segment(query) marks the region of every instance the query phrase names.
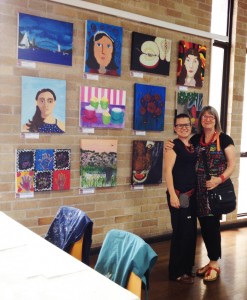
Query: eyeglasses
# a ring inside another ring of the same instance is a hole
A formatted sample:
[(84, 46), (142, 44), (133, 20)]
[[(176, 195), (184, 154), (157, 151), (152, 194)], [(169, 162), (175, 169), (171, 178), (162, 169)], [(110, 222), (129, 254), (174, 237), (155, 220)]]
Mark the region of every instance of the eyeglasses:
[(207, 119), (211, 121), (215, 119), (216, 118), (212, 115), (204, 115), (203, 114), (202, 119), (207, 120)]
[(192, 125), (190, 123), (187, 123), (183, 124), (177, 124), (174, 126), (180, 129), (182, 129), (184, 126), (184, 128), (188, 128)]

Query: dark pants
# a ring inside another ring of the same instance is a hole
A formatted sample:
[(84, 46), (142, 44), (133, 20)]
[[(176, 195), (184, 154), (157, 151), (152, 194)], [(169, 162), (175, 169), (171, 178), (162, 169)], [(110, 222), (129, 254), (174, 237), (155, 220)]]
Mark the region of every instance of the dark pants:
[(221, 243), (220, 222), (220, 218), (216, 216), (207, 216), (205, 217), (200, 217), (199, 220), (201, 228), (201, 233), (207, 250), (208, 256), (210, 260), (217, 261), (220, 257), (221, 259)]
[(194, 196), (191, 197), (190, 202), (190, 208), (182, 208), (178, 209), (171, 207), (170, 202), (170, 197), (168, 193), (167, 195), (168, 204), (171, 216), (171, 222), (173, 231), (172, 234), (170, 250), (169, 269), (169, 279), (174, 280), (184, 274), (190, 275), (192, 271), (194, 265), (196, 242), (197, 229), (196, 222), (196, 217), (195, 200)]

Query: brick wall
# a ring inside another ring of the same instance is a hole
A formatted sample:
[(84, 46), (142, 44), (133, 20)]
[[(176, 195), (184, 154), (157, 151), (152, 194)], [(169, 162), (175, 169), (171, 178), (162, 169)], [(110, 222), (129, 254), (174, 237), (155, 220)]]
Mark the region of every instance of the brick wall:
[[(201, 90), (206, 104), (208, 97), (210, 51), (210, 40), (200, 37), (156, 27), (120, 18), (46, 1), (30, 0), (0, 0), (0, 28), (1, 32), (0, 55), (1, 68), (0, 77), (0, 209), (34, 231), (41, 235), (45, 233), (59, 206), (64, 205), (75, 206), (85, 211), (94, 222), (93, 247), (101, 244), (107, 231), (112, 228), (117, 228), (131, 231), (143, 237), (148, 237), (162, 235), (171, 231), (170, 220), (165, 194), (166, 188), (164, 178), (162, 184), (157, 186), (145, 186), (144, 190), (131, 190), (130, 185), (132, 141), (138, 139), (165, 140), (173, 135), (172, 127), (175, 105), (176, 77), (178, 42), (183, 39), (197, 43), (204, 44), (208, 47), (204, 86)], [(26, 68), (18, 66), (16, 42), (17, 42), (17, 21), (19, 12), (66, 21), (74, 23), (73, 56), (73, 67), (66, 67), (52, 64), (36, 63), (36, 68)], [(21, 79), (23, 75), (28, 76), (63, 79), (67, 82), (66, 133), (58, 136), (41, 135), (39, 140), (20, 138), (21, 90)], [(71, 148), (72, 152), (71, 177), (71, 190), (62, 192), (45, 192), (35, 193), (33, 198), (15, 199), (15, 191), (15, 150), (26, 148), (49, 148)], [(111, 78), (102, 76), (98, 81), (83, 79), (84, 43), (84, 34), (85, 22), (88, 19), (119, 26), (124, 28), (123, 39), (122, 70), (121, 78)], [(96, 129), (94, 134), (80, 133), (78, 124), (79, 94), (79, 89), (81, 85), (119, 88), (127, 90), (127, 117), (125, 130), (108, 130)], [(96, 189), (95, 194), (85, 195), (79, 195), (79, 143), (82, 138), (96, 139), (107, 138), (118, 139), (118, 173), (117, 186), (112, 188)], [(91, 2), (162, 20), (168, 22), (202, 30), (209, 31), (210, 27), (211, 1), (205, 0), (198, 1), (190, 0), (171, 1), (167, 0), (139, 1), (131, 1), (127, 0), (123, 2), (105, 0), (99, 1), (95, 0)], [(143, 79), (131, 78), (129, 72), (131, 37), (132, 31), (165, 37), (172, 40), (172, 48), (170, 72), (170, 76), (158, 76), (145, 73)], [(145, 137), (137, 137), (132, 129), (133, 109), (133, 83), (142, 83), (166, 86), (166, 92), (165, 131), (160, 133), (148, 132)], [(229, 125), (229, 129), (234, 140), (239, 154), (241, 118), (243, 100), (244, 70), (247, 29), (246, 24), (247, 5), (245, 0), (238, 2), (235, 14), (237, 23), (236, 32), (236, 47), (232, 60), (232, 106), (237, 107), (233, 114), (229, 111), (232, 121)], [(234, 175), (236, 186), (239, 170), (238, 166)], [(236, 215), (230, 214), (229, 221), (236, 221)]]

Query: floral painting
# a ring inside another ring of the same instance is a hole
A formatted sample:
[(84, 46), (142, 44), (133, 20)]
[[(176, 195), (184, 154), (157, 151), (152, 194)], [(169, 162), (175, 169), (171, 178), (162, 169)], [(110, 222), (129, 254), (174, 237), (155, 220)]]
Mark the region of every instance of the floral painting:
[(88, 127), (111, 128), (124, 128), (125, 124), (125, 118), (126, 90), (120, 90), (105, 88), (92, 87), (86, 86), (82, 86), (80, 90), (80, 114), (79, 118), (80, 122), (80, 127)]
[(135, 185), (158, 184), (162, 183), (163, 156), (163, 141), (135, 140), (137, 141), (133, 141), (132, 167), (131, 185)]
[(19, 13), (18, 36), (18, 59), (57, 64), (72, 66), (73, 29), (73, 25), (72, 23), (55, 20), (23, 13)]
[(179, 44), (178, 62), (177, 73), (177, 84), (184, 86), (195, 87), (202, 87), (204, 79), (204, 75), (206, 62), (206, 46), (189, 42), (184, 41), (180, 41)]
[(191, 92), (179, 91), (177, 93), (176, 110), (176, 114), (185, 113), (189, 115), (191, 119), (192, 125), (192, 132), (195, 133), (197, 132), (198, 121), (199, 115), (202, 109), (203, 103), (203, 94), (201, 93)]
[(64, 80), (45, 78), (36, 77), (22, 76), (22, 95), (21, 118), (21, 133), (47, 133), (60, 134), (65, 132), (66, 106), (66, 81)]
[(117, 180), (117, 140), (102, 140), (94, 139), (96, 140), (88, 139), (82, 139), (80, 145), (80, 151), (81, 155), (80, 160), (80, 188), (90, 188), (109, 187), (116, 186)]
[(165, 107), (166, 89), (165, 87), (148, 85), (142, 84), (135, 84), (134, 89), (134, 124), (133, 126), (134, 130), (145, 131), (164, 131), (164, 119)]
[(37, 192), (57, 190), (66, 190), (70, 189), (70, 171), (71, 149), (19, 149), (16, 152), (16, 193), (24, 193)]
[(161, 37), (153, 36), (136, 32), (132, 32), (131, 62), (131, 70), (135, 71), (146, 72), (156, 74), (165, 75), (169, 75), (170, 70), (171, 48), (171, 40)]
[(86, 21), (85, 36), (85, 65), (84, 72), (87, 73), (104, 75), (117, 76), (121, 76), (121, 67), (122, 45), (122, 39), (123, 31), (122, 27), (115, 26), (108, 24), (88, 20)]

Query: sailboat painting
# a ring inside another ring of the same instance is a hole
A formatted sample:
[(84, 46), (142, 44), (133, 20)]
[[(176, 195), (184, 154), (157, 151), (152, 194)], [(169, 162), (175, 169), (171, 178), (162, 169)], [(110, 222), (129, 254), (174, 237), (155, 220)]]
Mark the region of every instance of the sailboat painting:
[(18, 36), (18, 59), (23, 60), (28, 60), (40, 62), (72, 66), (72, 58), (73, 36), (73, 25), (72, 23), (55, 20), (31, 15), (22, 13), (19, 13)]

